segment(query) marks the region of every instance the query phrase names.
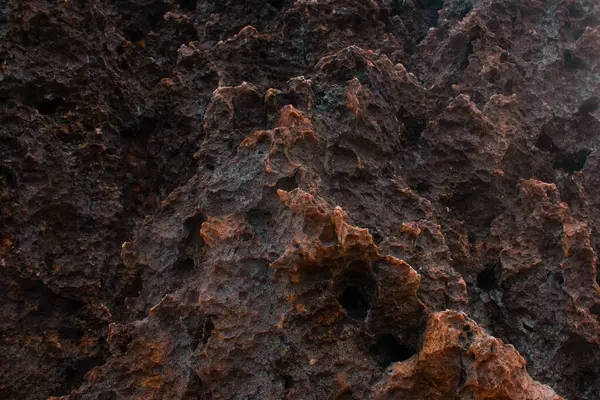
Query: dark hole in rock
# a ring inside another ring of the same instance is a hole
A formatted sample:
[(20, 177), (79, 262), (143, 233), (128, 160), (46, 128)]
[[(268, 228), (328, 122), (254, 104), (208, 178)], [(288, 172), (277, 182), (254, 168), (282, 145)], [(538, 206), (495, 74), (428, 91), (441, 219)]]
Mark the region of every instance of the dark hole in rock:
[(121, 138), (130, 139), (131, 139), (137, 136), (137, 134), (138, 130), (133, 128), (124, 128), (119, 131), (119, 135)]
[[(53, 314), (58, 313), (77, 318), (84, 309), (86, 304), (82, 302), (61, 296), (50, 289), (41, 281), (35, 280), (24, 282), (23, 287), (31, 296), (31, 301), (36, 303), (37, 307), (28, 315), (36, 318), (50, 318)], [(78, 332), (78, 328), (72, 323), (67, 323), (63, 322), (63, 328)]]
[(596, 317), (600, 318), (600, 303), (596, 303), (590, 308), (590, 312), (596, 316)]
[(556, 169), (562, 169), (566, 173), (572, 173), (584, 169), (588, 157), (591, 153), (591, 150), (587, 149), (582, 149), (582, 150), (569, 154), (561, 154), (556, 157), (553, 166)]
[(205, 168), (211, 171), (214, 171), (215, 170), (215, 166), (212, 164), (207, 164), (206, 163)]
[(74, 389), (80, 386), (88, 372), (95, 367), (103, 365), (106, 361), (102, 358), (88, 358), (76, 361), (75, 363), (66, 369), (65, 376), (65, 385), (61, 388), (62, 394), (69, 393)]
[(371, 235), (375, 244), (378, 245), (382, 242), (383, 238), (382, 235), (374, 231), (370, 233), (372, 234)]
[(122, 55), (124, 52), (125, 51), (123, 46), (122, 45), (118, 45), (116, 49), (118, 55)]
[(277, 182), (275, 188), (276, 190), (279, 189), (283, 190), (288, 192), (298, 188), (298, 184), (296, 178), (297, 173), (293, 175), (286, 177), (280, 178)]
[(578, 112), (580, 115), (584, 115), (589, 114), (595, 111), (599, 108), (600, 104), (600, 99), (597, 97), (592, 97), (587, 99), (583, 102), (579, 108)]
[(281, 10), (283, 7), (285, 3), (285, 1), (283, 0), (270, 0), (268, 1), (270, 5), (279, 10)]
[(82, 328), (68, 321), (64, 321), (58, 329), (59, 336), (63, 340), (69, 340), (75, 343), (79, 343), (80, 339), (84, 336), (84, 332)]
[(119, 61), (118, 65), (120, 66), (118, 67), (124, 70), (129, 70), (130, 68), (130, 64), (124, 59), (120, 61)]
[(27, 32), (23, 31), (21, 36), (22, 42), (24, 46), (29, 46), (31, 43), (30, 37)]
[(197, 4), (197, 0), (179, 0), (178, 3), (181, 9), (189, 10), (190, 11), (194, 11), (196, 8)]
[(120, 353), (123, 354), (127, 353), (133, 340), (133, 338), (130, 332), (129, 333), (125, 333), (122, 337), (119, 338), (118, 344), (118, 348)]
[(193, 259), (191, 258), (185, 258), (185, 259), (177, 261), (175, 265), (175, 269), (187, 271), (190, 271), (194, 269), (195, 264)]
[(291, 376), (287, 375), (283, 375), (282, 377), (284, 384), (284, 389), (289, 389), (293, 388), (294, 384), (293, 378)]
[(578, 57), (570, 50), (565, 50), (563, 54), (563, 58), (566, 66), (569, 69), (575, 70), (576, 69), (581, 69), (586, 67), (585, 61)]
[(554, 152), (558, 151), (558, 149), (555, 145), (551, 138), (547, 135), (545, 134), (541, 134), (538, 138), (537, 142), (536, 143), (536, 147), (537, 147), (541, 150), (549, 152)]
[(167, 2), (163, 2), (163, 4), (157, 4), (156, 7), (153, 7), (150, 13), (147, 14), (146, 20), (148, 23), (151, 33), (155, 33), (160, 31), (161, 27), (165, 21), (163, 17), (165, 13), (171, 9)]
[(353, 395), (351, 391), (347, 391), (337, 397), (336, 400), (354, 400), (356, 399)]
[(13, 171), (13, 170), (7, 167), (3, 166), (0, 165), (0, 186), (4, 186), (5, 185), (15, 187), (17, 183), (17, 179), (16, 175)]
[(57, 113), (59, 109), (63, 103), (63, 99), (59, 97), (55, 97), (57, 98), (43, 100), (35, 105), (35, 107), (41, 115), (49, 115)]
[(470, 63), (469, 56), (473, 54), (473, 45), (472, 41), (469, 41), (466, 46), (466, 50), (461, 66), (462, 69), (466, 69), (469, 65)]
[(125, 38), (129, 41), (133, 43), (139, 42), (139, 41), (144, 39), (144, 33), (139, 30), (127, 29), (123, 31)]
[(365, 320), (371, 307), (370, 303), (368, 299), (359, 288), (350, 286), (345, 288), (339, 298), (339, 301), (342, 306), (347, 312), (350, 318), (358, 320)]
[(365, 320), (375, 300), (377, 287), (376, 282), (370, 273), (368, 265), (362, 261), (355, 261), (349, 265), (338, 284), (338, 291), (339, 295), (338, 300), (340, 304), (345, 310), (350, 318), (356, 320)]
[(185, 247), (191, 247), (202, 246), (204, 245), (204, 241), (200, 233), (202, 225), (206, 220), (205, 215), (201, 213), (198, 213), (193, 216), (185, 220), (183, 225), (186, 232), (185, 240), (183, 242), (183, 250), (185, 250)]
[(418, 193), (422, 195), (427, 193), (430, 190), (431, 186), (430, 184), (424, 181), (421, 181), (416, 184), (415, 188)]
[(384, 26), (384, 32), (387, 33), (393, 33), (394, 31), (394, 27), (390, 19), (390, 10), (384, 9), (386, 8), (381, 8), (379, 14), (379, 20), (383, 22)]
[(398, 119), (403, 122), (407, 133), (406, 136), (409, 141), (415, 141), (422, 137), (421, 136), (427, 124), (425, 119), (415, 117), (411, 114), (405, 110), (400, 110), (398, 114)]
[(211, 336), (215, 327), (212, 318), (209, 318), (205, 321), (202, 341), (205, 346)]
[(253, 235), (249, 233), (243, 233), (241, 237), (243, 241), (249, 241), (253, 239)]
[(140, 294), (143, 289), (143, 280), (140, 272), (138, 272), (133, 279), (126, 284), (122, 289), (117, 301), (117, 304), (123, 304), (127, 298), (137, 298)]
[(373, 358), (377, 362), (380, 367), (385, 368), (395, 362), (399, 362), (404, 361), (416, 354), (416, 350), (400, 343), (397, 340), (392, 334), (387, 334), (380, 337), (370, 350)]
[(130, 286), (128, 287), (129, 291), (128, 290), (127, 294), (132, 296), (133, 297), (138, 297), (143, 289), (143, 280), (140, 272), (138, 272)]
[(477, 279), (477, 287), (484, 291), (489, 292), (489, 291), (498, 289), (499, 287), (498, 281), (496, 275), (496, 264), (488, 266), (478, 274)]

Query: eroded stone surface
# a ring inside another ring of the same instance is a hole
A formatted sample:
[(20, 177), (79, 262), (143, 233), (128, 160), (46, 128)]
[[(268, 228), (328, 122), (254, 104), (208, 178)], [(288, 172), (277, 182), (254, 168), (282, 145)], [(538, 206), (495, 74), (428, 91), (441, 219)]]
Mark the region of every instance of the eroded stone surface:
[(0, 266), (1, 334), (0, 397), (11, 399), (232, 398), (365, 399), (369, 398), (592, 399), (600, 398), (600, 274), (598, 270), (598, 140), (600, 8), (593, 0), (511, 1), (364, 1), (354, 0), (244, 1), (11, 1), (0, 7), (0, 141)]

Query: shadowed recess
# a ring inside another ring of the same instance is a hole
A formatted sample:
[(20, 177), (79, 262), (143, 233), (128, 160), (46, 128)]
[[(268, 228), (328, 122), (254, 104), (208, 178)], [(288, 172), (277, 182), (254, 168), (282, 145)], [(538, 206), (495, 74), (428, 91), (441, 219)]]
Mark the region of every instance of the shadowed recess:
[(484, 291), (489, 292), (489, 291), (499, 289), (499, 286), (496, 275), (496, 264), (492, 265), (489, 265), (482, 271), (478, 274), (477, 279), (477, 287)]
[(372, 345), (370, 350), (373, 358), (377, 362), (380, 367), (385, 368), (395, 362), (399, 362), (404, 361), (416, 354), (416, 350), (399, 343), (397, 339), (391, 334), (385, 334), (378, 339), (375, 344)]
[(587, 149), (583, 149), (573, 153), (565, 153), (557, 155), (553, 164), (554, 168), (563, 170), (566, 173), (572, 173), (583, 170), (586, 164), (588, 156), (591, 154), (591, 150)]
[(368, 269), (368, 265), (361, 261), (354, 261), (343, 274), (338, 284), (338, 301), (347, 313), (350, 318), (354, 320), (365, 320), (368, 316), (369, 311), (372, 307), (376, 296), (377, 284)]

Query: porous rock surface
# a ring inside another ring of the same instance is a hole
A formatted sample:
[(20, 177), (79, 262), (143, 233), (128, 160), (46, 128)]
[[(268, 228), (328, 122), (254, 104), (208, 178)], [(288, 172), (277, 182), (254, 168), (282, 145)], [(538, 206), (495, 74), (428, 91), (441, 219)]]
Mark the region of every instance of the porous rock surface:
[(520, 399), (600, 399), (600, 279), (596, 254), (600, 249), (600, 6), (596, 0), (92, 0), (5, 0), (0, 2), (0, 375), (1, 399)]

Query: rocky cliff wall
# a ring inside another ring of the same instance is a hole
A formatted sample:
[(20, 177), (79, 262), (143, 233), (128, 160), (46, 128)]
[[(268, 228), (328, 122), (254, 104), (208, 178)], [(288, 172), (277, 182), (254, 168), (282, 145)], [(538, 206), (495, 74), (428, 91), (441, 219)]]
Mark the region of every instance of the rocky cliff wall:
[(8, 399), (541, 399), (600, 399), (600, 277), (596, 255), (600, 248), (600, 122), (600, 4), (593, 0), (272, 0), (266, 1), (126, 0), (0, 1), (0, 220), (0, 397)]

